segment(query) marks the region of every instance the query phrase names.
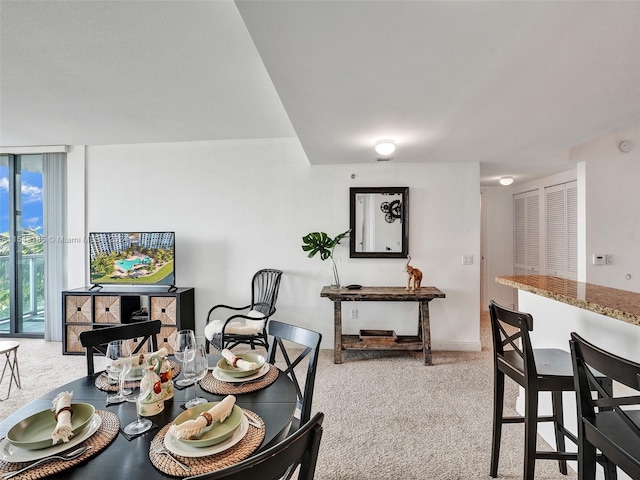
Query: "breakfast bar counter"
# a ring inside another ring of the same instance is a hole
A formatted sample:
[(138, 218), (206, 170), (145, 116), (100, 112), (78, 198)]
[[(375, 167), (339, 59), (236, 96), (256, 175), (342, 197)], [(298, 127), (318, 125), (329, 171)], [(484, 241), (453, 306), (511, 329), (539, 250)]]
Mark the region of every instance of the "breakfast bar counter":
[(551, 299), (593, 312), (636, 325), (640, 325), (640, 293), (623, 290), (551, 276), (541, 275), (524, 275), (520, 276), (496, 276), (496, 282)]

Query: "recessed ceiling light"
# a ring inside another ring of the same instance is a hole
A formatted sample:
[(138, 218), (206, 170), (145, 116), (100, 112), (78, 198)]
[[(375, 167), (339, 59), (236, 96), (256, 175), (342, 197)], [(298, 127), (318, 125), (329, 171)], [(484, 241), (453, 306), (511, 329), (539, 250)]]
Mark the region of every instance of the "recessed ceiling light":
[(512, 176), (504, 176), (499, 179), (499, 183), (502, 185), (507, 186), (512, 184), (514, 180)]
[(376, 142), (375, 151), (380, 155), (384, 157), (390, 156), (396, 149), (395, 142), (392, 140), (386, 139), (388, 140), (380, 140)]

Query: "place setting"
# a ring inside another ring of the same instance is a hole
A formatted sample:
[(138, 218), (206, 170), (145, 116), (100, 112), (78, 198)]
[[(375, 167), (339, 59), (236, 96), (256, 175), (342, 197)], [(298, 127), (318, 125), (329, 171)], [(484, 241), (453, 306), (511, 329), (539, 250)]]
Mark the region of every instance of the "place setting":
[(248, 457), (261, 445), (265, 435), (265, 424), (261, 417), (249, 410), (242, 409), (237, 405), (235, 396), (229, 395), (219, 402), (207, 402), (190, 408), (176, 417), (172, 422), (161, 429), (152, 440), (149, 451), (150, 460), (156, 468), (166, 474), (182, 477), (210, 472), (232, 465)]
[(200, 382), (200, 387), (207, 392), (220, 395), (229, 395), (247, 393), (265, 388), (277, 380), (279, 371), (274, 365), (269, 364), (263, 356), (252, 352), (245, 352), (236, 354), (224, 348), (221, 352), (222, 357), (206, 376)]
[(108, 446), (117, 435), (120, 425), (118, 416), (110, 412), (98, 410), (91, 404), (72, 401), (73, 392), (60, 392), (52, 402), (52, 407), (34, 414), (22, 420), (9, 429), (5, 438), (0, 441), (0, 480), (6, 480), (27, 471), (30, 479), (41, 478), (69, 469), (95, 455)]

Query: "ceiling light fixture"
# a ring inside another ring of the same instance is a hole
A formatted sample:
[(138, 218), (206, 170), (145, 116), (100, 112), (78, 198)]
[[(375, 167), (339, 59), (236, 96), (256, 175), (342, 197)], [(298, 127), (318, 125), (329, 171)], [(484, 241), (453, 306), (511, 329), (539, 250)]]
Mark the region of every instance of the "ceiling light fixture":
[(499, 183), (504, 186), (507, 186), (512, 184), (514, 180), (512, 176), (504, 176), (499, 179)]
[(385, 140), (379, 140), (375, 146), (375, 150), (380, 156), (385, 157), (390, 157), (396, 149), (395, 141), (387, 139)]

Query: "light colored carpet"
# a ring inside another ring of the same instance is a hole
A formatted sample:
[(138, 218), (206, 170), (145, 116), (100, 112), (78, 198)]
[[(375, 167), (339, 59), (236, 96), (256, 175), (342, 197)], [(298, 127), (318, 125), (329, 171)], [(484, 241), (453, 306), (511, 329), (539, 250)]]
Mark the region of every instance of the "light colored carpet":
[[(491, 414), (493, 390), (493, 377), (491, 348), (487, 317), (483, 316), (483, 350), (479, 352), (433, 352), (433, 366), (425, 367), (418, 355), (400, 352), (347, 352), (345, 364), (333, 365), (333, 350), (323, 350), (320, 356), (314, 398), (314, 411), (325, 412), (324, 431), (315, 479), (321, 480), (424, 479), (488, 479), (491, 433)], [(15, 409), (57, 385), (73, 380), (85, 372), (85, 357), (61, 355), (61, 344), (20, 338), (18, 357), (23, 386), (22, 390), (12, 389), (11, 397), (0, 404), (0, 418), (4, 418)], [(523, 425), (505, 425), (503, 433), (499, 479), (522, 479)], [(559, 474), (556, 461), (537, 461), (536, 479), (576, 479), (575, 471), (566, 476)], [(509, 381), (507, 385), (506, 414), (512, 414), (518, 389)], [(6, 396), (6, 379), (0, 387), (0, 395)], [(539, 440), (539, 449), (549, 448), (543, 441)]]

